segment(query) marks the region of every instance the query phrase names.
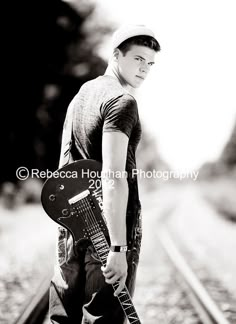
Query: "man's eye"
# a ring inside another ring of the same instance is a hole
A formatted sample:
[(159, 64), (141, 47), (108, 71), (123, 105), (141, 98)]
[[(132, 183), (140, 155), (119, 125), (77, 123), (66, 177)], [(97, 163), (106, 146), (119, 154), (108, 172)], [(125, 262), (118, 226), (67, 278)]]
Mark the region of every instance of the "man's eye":
[(141, 62), (142, 60), (142, 59), (138, 57), (134, 59), (136, 59), (136, 60)]

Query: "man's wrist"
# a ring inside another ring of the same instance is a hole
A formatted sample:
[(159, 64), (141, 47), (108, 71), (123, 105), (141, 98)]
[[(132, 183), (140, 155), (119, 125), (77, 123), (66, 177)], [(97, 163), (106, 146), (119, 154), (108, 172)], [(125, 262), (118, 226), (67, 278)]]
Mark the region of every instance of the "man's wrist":
[(115, 252), (127, 252), (128, 250), (128, 249), (127, 245), (111, 245), (110, 247), (110, 251)]

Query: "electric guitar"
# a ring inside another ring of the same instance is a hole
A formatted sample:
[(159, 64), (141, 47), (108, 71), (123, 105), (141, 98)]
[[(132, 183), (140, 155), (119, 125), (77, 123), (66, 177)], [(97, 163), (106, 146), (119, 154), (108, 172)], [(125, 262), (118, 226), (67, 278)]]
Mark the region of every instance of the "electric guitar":
[[(102, 193), (101, 172), (102, 166), (100, 162), (90, 159), (86, 159), (73, 162), (57, 170), (52, 177), (47, 179), (43, 186), (41, 196), (41, 200), (43, 208), (52, 220), (69, 230), (73, 238), (74, 247), (80, 242), (84, 240), (91, 240), (94, 247), (103, 266), (105, 266), (109, 250), (109, 245), (106, 237), (109, 237), (107, 228), (102, 209)], [(126, 285), (117, 297), (124, 312), (130, 324), (134, 323), (141, 324), (141, 323)], [(115, 291), (119, 285), (119, 280), (112, 285)]]

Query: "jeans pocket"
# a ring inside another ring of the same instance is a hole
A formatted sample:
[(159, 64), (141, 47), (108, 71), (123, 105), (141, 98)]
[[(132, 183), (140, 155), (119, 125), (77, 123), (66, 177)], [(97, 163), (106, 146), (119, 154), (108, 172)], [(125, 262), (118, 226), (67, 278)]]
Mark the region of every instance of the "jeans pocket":
[(59, 227), (58, 230), (58, 236), (57, 253), (57, 257), (59, 265), (60, 266), (62, 266), (67, 260), (67, 230), (61, 227)]

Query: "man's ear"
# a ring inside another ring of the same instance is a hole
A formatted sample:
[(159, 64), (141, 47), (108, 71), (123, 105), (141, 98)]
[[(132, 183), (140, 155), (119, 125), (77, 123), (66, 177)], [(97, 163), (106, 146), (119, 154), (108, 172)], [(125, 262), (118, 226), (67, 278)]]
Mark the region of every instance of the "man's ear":
[(113, 52), (113, 57), (115, 61), (117, 61), (119, 57), (120, 53), (120, 50), (117, 48), (115, 48)]

